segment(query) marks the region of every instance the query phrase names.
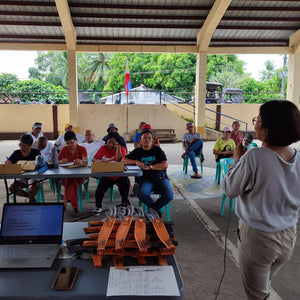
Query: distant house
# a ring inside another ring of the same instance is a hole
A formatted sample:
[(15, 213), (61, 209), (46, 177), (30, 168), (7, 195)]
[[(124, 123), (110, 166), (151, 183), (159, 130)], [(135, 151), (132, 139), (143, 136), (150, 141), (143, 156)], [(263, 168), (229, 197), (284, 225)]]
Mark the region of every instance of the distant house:
[[(128, 98), (128, 104), (155, 104), (157, 105), (162, 104), (166, 104), (184, 102), (185, 100), (175, 96), (169, 94), (164, 92), (145, 87), (143, 84), (139, 87), (135, 88), (129, 91)], [(101, 98), (100, 100), (102, 104), (127, 104), (127, 98), (126, 93), (127, 92), (123, 91), (106, 97)]]

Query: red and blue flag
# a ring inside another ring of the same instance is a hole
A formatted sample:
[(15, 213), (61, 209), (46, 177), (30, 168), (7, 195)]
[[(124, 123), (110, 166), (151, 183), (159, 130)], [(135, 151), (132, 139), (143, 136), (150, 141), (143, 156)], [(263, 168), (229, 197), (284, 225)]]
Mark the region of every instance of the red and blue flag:
[(128, 95), (128, 93), (132, 88), (131, 80), (130, 77), (129, 66), (128, 59), (126, 65), (125, 80), (125, 85), (126, 95)]

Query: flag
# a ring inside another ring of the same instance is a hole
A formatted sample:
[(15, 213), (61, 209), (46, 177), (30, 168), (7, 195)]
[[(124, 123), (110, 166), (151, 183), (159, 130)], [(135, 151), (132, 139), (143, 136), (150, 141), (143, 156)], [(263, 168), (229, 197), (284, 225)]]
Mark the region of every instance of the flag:
[(128, 95), (129, 90), (133, 89), (132, 88), (131, 82), (129, 68), (129, 64), (127, 59), (126, 67), (125, 76), (125, 85), (126, 95)]

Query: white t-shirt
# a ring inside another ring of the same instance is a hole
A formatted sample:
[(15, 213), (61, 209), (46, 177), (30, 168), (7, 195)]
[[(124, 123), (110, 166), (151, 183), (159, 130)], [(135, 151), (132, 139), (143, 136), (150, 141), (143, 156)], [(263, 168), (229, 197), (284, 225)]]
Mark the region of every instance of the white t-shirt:
[[(64, 138), (64, 134), (59, 136), (55, 143), (55, 144), (60, 147), (58, 148), (60, 149), (66, 145)], [(83, 143), (85, 141), (85, 137), (83, 135), (76, 133), (77, 142), (79, 143)]]
[(45, 149), (41, 150), (40, 149), (41, 154), (45, 159), (46, 162), (52, 162), (52, 150), (54, 147), (54, 145), (50, 142), (48, 141), (46, 146)]
[(85, 147), (89, 156), (91, 161), (94, 157), (94, 156), (100, 148), (100, 147), (104, 145), (106, 143), (102, 140), (96, 140), (95, 142), (89, 143), (85, 142), (80, 144), (80, 145)]
[(42, 132), (40, 132), (37, 138), (31, 133), (33, 132), (27, 132), (28, 135), (31, 135), (32, 139), (33, 137), (33, 142), (32, 149), (37, 149), (37, 142), (38, 138), (44, 136)]

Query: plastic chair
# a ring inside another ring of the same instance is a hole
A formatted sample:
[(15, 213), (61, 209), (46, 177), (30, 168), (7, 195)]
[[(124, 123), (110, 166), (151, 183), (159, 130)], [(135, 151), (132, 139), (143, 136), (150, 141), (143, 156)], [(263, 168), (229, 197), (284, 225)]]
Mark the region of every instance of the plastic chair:
[(218, 184), (220, 184), (221, 172), (221, 166), (219, 162), (216, 162), (216, 169), (215, 180), (216, 180)]
[[(187, 173), (189, 159), (189, 157), (187, 154), (184, 158), (183, 163), (183, 170), (185, 173), (186, 175)], [(202, 154), (198, 154), (200, 155), (195, 155), (195, 160), (198, 156), (200, 163), (201, 172), (203, 175), (203, 169), (202, 158)]]
[(255, 143), (253, 142), (248, 145), (248, 149), (252, 148), (256, 148), (259, 146)]
[[(231, 158), (223, 158), (225, 159), (220, 159), (220, 166), (221, 172), (220, 176), (224, 177), (228, 171), (228, 170), (230, 166), (233, 162), (233, 159)], [(223, 193), (221, 209), (221, 215), (222, 217), (224, 212), (225, 206), (225, 205), (227, 197), (225, 193)], [(234, 198), (228, 198), (229, 200), (229, 208), (231, 212), (233, 211), (234, 207)]]
[[(84, 186), (84, 190), (87, 203), (88, 201), (89, 203), (88, 186), (88, 179), (86, 179), (83, 184), (79, 186), (77, 191), (78, 195), (78, 203), (79, 211), (82, 211), (82, 185)], [(58, 191), (57, 200), (58, 204), (60, 202), (61, 188), (62, 183), (61, 180), (60, 180), (58, 184)]]
[[(110, 201), (113, 202), (114, 200), (114, 184), (110, 189)], [(98, 186), (100, 180), (98, 177), (97, 180), (97, 184)]]
[[(44, 195), (43, 186), (44, 182), (40, 182), (38, 190), (36, 196), (36, 201), (37, 203), (44, 202), (42, 203), (46, 202), (44, 200)], [(13, 204), (14, 203), (16, 203), (16, 199), (15, 195), (12, 195)], [(25, 189), (28, 194), (28, 188)]]

